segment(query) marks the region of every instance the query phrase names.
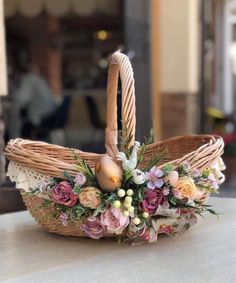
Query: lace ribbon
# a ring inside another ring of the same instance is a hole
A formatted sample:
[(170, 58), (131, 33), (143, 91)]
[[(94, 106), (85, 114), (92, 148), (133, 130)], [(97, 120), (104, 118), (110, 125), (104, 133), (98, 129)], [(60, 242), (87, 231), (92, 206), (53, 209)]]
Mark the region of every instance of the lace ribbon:
[(41, 184), (49, 178), (49, 176), (37, 172), (27, 167), (21, 165), (13, 161), (10, 161), (8, 168), (7, 175), (13, 183), (14, 181), (17, 189), (22, 189), (28, 192), (33, 189), (39, 188)]

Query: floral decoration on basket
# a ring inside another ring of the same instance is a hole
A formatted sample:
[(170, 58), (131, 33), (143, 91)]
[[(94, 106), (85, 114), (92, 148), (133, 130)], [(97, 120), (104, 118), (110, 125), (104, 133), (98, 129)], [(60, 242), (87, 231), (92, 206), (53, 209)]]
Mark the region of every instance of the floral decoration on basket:
[(80, 225), (81, 230), (91, 238), (98, 239), (107, 234), (116, 235), (121, 240), (130, 240), (135, 243), (150, 242), (156, 242), (158, 234), (163, 234), (175, 236), (197, 222), (197, 214), (201, 215), (205, 211), (216, 214), (210, 205), (204, 204), (205, 199), (212, 193), (218, 192), (219, 184), (223, 181), (224, 177), (220, 170), (224, 168), (221, 158), (217, 168), (208, 168), (201, 172), (197, 169), (193, 170), (187, 162), (180, 164), (175, 170), (171, 164), (166, 164), (161, 170), (156, 166), (165, 153), (154, 156), (143, 170), (138, 169), (146, 147), (145, 143), (140, 149), (139, 143), (135, 142), (130, 155), (120, 152), (116, 156), (123, 162), (121, 167), (108, 156), (103, 156), (97, 161), (95, 173), (80, 157), (76, 156), (76, 167), (78, 172), (74, 177), (64, 171), (64, 178), (50, 178), (42, 182), (38, 188), (25, 194), (34, 194), (44, 199), (40, 206), (47, 207), (53, 207), (52, 214), (47, 217), (54, 217), (60, 220), (62, 225)]
[[(154, 143), (148, 141), (141, 145), (135, 141), (135, 131), (136, 121), (133, 71), (129, 60), (123, 53), (115, 52), (111, 57), (109, 66), (107, 96), (107, 127), (105, 133), (105, 144), (107, 152), (103, 154), (90, 153), (41, 142), (18, 139), (12, 140), (6, 145), (5, 154), (10, 161), (7, 174), (21, 191), (23, 199), (29, 211), (36, 220), (48, 231), (63, 235), (85, 237), (96, 239), (103, 237), (116, 237), (120, 240), (126, 240), (136, 244), (147, 242), (156, 242), (159, 233), (175, 236), (197, 222), (197, 215), (201, 215), (205, 211), (216, 214), (210, 205), (205, 203), (211, 193), (218, 192), (218, 187), (224, 180), (224, 176), (221, 172), (225, 167), (221, 157), (224, 145), (222, 138), (218, 136), (208, 135), (194, 135), (177, 137)], [(118, 148), (117, 109), (117, 87), (119, 74), (121, 79), (122, 93), (122, 129), (120, 137), (120, 144)]]

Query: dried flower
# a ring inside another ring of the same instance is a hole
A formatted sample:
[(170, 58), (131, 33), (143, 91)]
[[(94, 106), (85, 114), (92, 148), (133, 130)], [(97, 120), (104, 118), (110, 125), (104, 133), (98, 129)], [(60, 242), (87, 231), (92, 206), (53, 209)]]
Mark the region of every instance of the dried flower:
[(102, 225), (100, 220), (97, 218), (93, 216), (91, 216), (86, 219), (86, 221), (81, 226), (83, 231), (90, 237), (94, 239), (98, 239), (101, 238), (104, 234), (104, 229)]
[(66, 226), (68, 223), (68, 219), (69, 217), (67, 213), (63, 212), (62, 211), (59, 217), (60, 221), (61, 221), (63, 226)]
[(78, 195), (74, 194), (71, 186), (69, 182), (65, 181), (64, 181), (62, 182), (61, 182), (54, 187), (52, 191), (51, 197), (53, 201), (59, 204), (62, 204), (70, 207), (74, 206), (77, 202), (78, 198)]

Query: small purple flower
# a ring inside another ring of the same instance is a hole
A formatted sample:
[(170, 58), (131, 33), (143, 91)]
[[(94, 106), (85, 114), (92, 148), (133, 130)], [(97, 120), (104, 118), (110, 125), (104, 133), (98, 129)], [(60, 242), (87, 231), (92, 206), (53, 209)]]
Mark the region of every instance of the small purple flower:
[(155, 166), (154, 167), (153, 166), (149, 172), (148, 172), (146, 176), (148, 181), (147, 186), (149, 189), (154, 190), (156, 188), (161, 188), (163, 184), (164, 183), (162, 179), (159, 178), (163, 176), (163, 174), (162, 170), (161, 170)]
[(68, 223), (68, 218), (69, 218), (67, 213), (63, 212), (62, 211), (59, 217), (60, 221), (61, 221), (63, 226), (66, 226)]
[(216, 180), (215, 176), (211, 173), (208, 177), (209, 182), (210, 180), (211, 186), (214, 187), (212, 188), (216, 190), (219, 189), (219, 185)]
[(85, 174), (79, 173), (74, 177), (74, 182), (79, 186), (80, 186), (84, 185), (86, 181), (86, 177), (83, 175)]
[(93, 216), (91, 216), (87, 218), (86, 222), (81, 225), (83, 226), (81, 226), (84, 232), (90, 237), (94, 239), (98, 239), (102, 237), (104, 233), (104, 229), (99, 219)]

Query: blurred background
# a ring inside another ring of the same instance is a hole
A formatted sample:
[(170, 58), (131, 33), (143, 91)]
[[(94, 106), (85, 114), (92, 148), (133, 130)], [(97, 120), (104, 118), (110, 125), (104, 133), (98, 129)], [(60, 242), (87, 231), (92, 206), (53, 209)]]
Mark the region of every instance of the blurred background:
[[(3, 22), (5, 26), (5, 38), (8, 86), (1, 100), (1, 148), (11, 138), (20, 137), (44, 141), (87, 151), (104, 152), (104, 134), (106, 111), (106, 87), (108, 56), (119, 48), (130, 57), (134, 70), (136, 85), (137, 127), (137, 140), (141, 140), (153, 133), (156, 141), (179, 135), (206, 133), (222, 135), (226, 144), (224, 160), (227, 166), (227, 183), (223, 189), (221, 196), (236, 197), (236, 76), (236, 0), (91, 0), (87, 1), (77, 0), (3, 0)], [(9, 188), (10, 183), (4, 179), (0, 192), (0, 213), (23, 208), (17, 191)], [(2, 177), (4, 174), (4, 160), (2, 160)]]

